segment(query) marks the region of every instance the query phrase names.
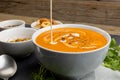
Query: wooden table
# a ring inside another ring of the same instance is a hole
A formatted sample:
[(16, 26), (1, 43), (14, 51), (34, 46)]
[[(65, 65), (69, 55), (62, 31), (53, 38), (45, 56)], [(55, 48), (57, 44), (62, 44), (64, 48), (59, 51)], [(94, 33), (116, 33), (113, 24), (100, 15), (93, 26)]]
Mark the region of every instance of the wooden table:
[[(33, 53), (29, 56), (28, 57), (21, 60), (16, 61), (17, 63), (18, 69), (15, 75), (8, 80), (33, 80), (32, 77), (32, 73), (37, 71), (39, 70), (39, 66), (41, 65), (38, 64), (39, 62), (36, 56), (36, 52)], [(113, 26), (107, 25), (94, 24), (88, 23), (75, 22), (67, 21), (62, 21), (60, 22), (67, 23), (77, 23), (89, 25), (95, 26), (101, 28), (105, 30), (111, 34), (113, 34), (112, 37), (116, 38), (117, 42), (119, 42), (120, 44), (119, 38), (120, 40), (120, 37), (115, 35), (120, 35), (120, 27)], [(20, 19), (25, 21), (27, 23), (25, 24), (30, 24), (38, 19), (39, 18), (31, 17), (21, 16), (6, 14), (0, 13), (0, 21), (11, 19)]]
[[(62, 21), (60, 22), (67, 23), (74, 23), (83, 24), (90, 25), (101, 28), (102, 29), (106, 31), (111, 34), (116, 35), (120, 35), (120, 26), (116, 26), (106, 25), (97, 24), (85, 23), (81, 22), (67, 21)], [(8, 14), (0, 13), (0, 21), (11, 19), (20, 19), (25, 21), (27, 23), (25, 24), (30, 24), (38, 19), (39, 18), (33, 17), (21, 16)]]

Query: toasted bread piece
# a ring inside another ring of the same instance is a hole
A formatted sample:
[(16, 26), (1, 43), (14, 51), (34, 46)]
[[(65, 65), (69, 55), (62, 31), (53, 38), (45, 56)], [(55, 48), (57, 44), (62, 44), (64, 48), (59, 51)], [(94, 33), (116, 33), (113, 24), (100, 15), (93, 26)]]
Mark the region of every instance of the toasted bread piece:
[[(51, 19), (43, 18), (39, 18), (41, 19), (37, 20), (37, 26), (36, 24), (35, 28), (43, 28), (47, 26), (50, 26), (51, 25), (50, 20)], [(57, 24), (55, 20), (52, 20), (52, 25), (56, 25)]]

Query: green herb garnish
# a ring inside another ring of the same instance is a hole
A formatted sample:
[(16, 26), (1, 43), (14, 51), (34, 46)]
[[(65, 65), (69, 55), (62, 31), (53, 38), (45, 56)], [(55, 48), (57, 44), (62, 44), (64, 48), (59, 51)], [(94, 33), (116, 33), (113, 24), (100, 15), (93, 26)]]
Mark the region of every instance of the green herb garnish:
[(55, 80), (55, 78), (52, 72), (48, 71), (45, 67), (41, 65), (40, 68), (39, 72), (37, 73), (33, 73), (33, 80)]
[(113, 70), (119, 70), (120, 72), (120, 45), (117, 45), (116, 40), (113, 38), (112, 38), (110, 46), (108, 52), (104, 61), (104, 65), (103, 63), (104, 66)]

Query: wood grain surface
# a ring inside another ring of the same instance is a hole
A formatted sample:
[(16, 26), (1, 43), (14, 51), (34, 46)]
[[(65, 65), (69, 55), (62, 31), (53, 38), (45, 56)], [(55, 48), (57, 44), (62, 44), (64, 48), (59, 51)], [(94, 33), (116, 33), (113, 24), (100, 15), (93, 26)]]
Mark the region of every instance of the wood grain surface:
[[(83, 22), (71, 21), (67, 21), (61, 20), (61, 22), (65, 23), (69, 23), (82, 24), (89, 25), (93, 26), (98, 27), (106, 31), (111, 34), (116, 35), (120, 35), (120, 26), (104, 25), (99, 24), (87, 23)], [(30, 24), (38, 19), (39, 18), (33, 17), (21, 16), (8, 14), (0, 13), (0, 21), (11, 19), (20, 19), (25, 21), (27, 23), (25, 24)]]
[[(70, 21), (75, 22), (81, 22), (94, 23), (101, 24), (112, 25), (119, 26), (120, 24), (120, 0), (53, 0), (53, 17), (58, 20)], [(49, 18), (49, 0), (0, 0), (0, 12), (3, 13), (13, 14), (17, 15), (33, 17), (42, 18), (40, 17), (45, 17)]]

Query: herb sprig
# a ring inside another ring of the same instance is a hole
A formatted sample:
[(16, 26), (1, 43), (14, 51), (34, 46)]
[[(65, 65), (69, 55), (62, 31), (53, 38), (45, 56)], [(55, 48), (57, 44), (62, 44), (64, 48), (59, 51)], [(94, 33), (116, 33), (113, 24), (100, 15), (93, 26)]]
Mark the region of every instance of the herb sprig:
[(120, 45), (117, 45), (117, 43), (115, 39), (113, 38), (112, 38), (108, 52), (104, 61), (104, 65), (103, 63), (104, 66), (113, 70), (119, 70), (120, 72)]
[(48, 71), (42, 64), (40, 67), (40, 69), (38, 73), (33, 73), (33, 80), (55, 80), (55, 78), (52, 72)]

